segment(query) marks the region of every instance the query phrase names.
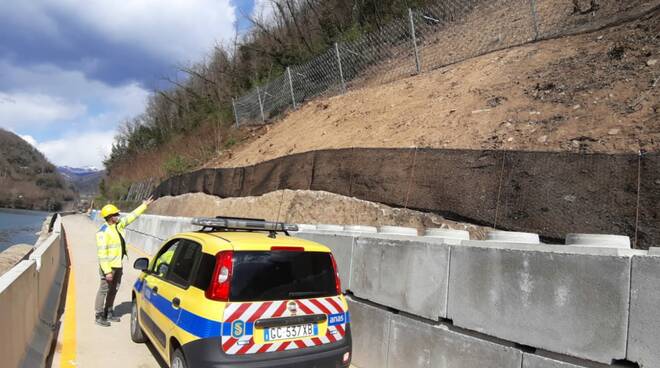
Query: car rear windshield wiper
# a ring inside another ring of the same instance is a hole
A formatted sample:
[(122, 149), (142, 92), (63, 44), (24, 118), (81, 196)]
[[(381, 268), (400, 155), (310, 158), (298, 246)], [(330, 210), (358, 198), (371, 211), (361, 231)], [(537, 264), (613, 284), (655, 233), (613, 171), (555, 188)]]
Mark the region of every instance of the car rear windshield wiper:
[(298, 292), (290, 292), (287, 294), (291, 297), (307, 297), (315, 295), (322, 295), (327, 293), (324, 291), (300, 291)]

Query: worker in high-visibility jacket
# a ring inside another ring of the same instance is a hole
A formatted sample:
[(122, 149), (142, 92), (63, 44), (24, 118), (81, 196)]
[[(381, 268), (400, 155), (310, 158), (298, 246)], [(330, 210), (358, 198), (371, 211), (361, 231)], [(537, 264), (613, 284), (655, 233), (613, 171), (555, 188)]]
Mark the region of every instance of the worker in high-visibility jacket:
[(153, 198), (151, 197), (146, 200), (136, 209), (125, 217), (120, 218), (120, 211), (116, 206), (109, 204), (103, 207), (101, 211), (101, 216), (107, 221), (100, 228), (96, 234), (97, 246), (97, 254), (99, 265), (99, 272), (101, 279), (100, 286), (96, 296), (95, 305), (95, 322), (99, 325), (107, 327), (110, 326), (110, 321), (119, 322), (119, 318), (113, 313), (113, 303), (122, 278), (122, 263), (123, 257), (127, 255), (125, 239), (125, 228), (146, 210), (148, 205), (153, 202)]

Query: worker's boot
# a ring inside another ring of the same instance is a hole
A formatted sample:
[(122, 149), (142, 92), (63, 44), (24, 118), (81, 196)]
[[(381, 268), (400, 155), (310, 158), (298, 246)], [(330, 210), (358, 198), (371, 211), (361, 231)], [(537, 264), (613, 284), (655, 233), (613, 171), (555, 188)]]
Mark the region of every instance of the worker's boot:
[(111, 308), (107, 313), (107, 317), (106, 317), (108, 321), (115, 322), (120, 322), (120, 318), (116, 316), (115, 317)]
[(110, 323), (107, 319), (103, 314), (96, 314), (95, 322), (96, 324), (104, 327), (108, 327), (112, 325)]

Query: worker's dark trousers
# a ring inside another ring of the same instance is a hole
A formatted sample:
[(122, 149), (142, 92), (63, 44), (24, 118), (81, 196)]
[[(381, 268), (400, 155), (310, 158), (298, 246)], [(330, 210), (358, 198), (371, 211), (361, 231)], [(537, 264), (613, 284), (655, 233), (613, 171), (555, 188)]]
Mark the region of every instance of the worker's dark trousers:
[(112, 311), (114, 300), (122, 278), (123, 270), (120, 268), (112, 268), (113, 277), (113, 281), (109, 282), (106, 280), (102, 270), (99, 267), (99, 273), (101, 277), (100, 286), (96, 296), (95, 305), (95, 312), (97, 316), (99, 315), (106, 316), (108, 311)]

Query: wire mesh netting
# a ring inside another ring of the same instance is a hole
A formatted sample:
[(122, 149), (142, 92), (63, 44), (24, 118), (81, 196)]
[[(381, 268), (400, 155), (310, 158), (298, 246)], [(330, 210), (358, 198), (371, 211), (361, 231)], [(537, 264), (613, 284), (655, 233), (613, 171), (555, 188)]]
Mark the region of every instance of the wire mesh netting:
[(539, 40), (591, 31), (638, 17), (658, 7), (660, 0), (496, 0), (444, 0), (424, 8), (410, 10), (409, 16), (398, 19), (373, 32), (367, 33), (355, 40), (339, 43), (304, 64), (292, 66), (282, 75), (236, 99), (234, 105), (237, 125), (263, 124), (317, 96), (341, 93), (348, 89), (387, 83), (463, 61), (477, 56)]

